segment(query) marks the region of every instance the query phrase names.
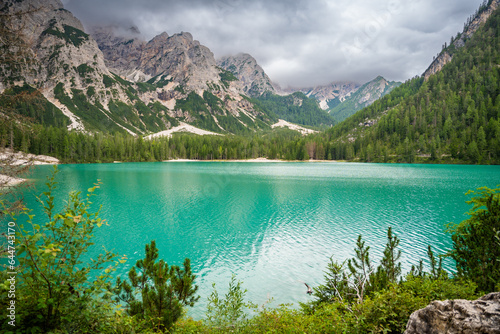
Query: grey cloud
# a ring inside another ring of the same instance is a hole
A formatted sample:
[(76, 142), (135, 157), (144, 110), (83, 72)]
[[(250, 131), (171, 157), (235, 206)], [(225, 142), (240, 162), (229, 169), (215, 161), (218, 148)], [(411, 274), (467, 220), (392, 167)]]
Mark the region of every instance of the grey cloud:
[(279, 0), (273, 1), (253, 0), (188, 0), (183, 1), (161, 0), (65, 0), (65, 6), (88, 26), (96, 24), (111, 24), (136, 25), (147, 40), (164, 31), (170, 34), (185, 31), (192, 33), (193, 37), (211, 49), (217, 57), (244, 52), (253, 55), (272, 79), (284, 86), (309, 86), (343, 80), (356, 81), (362, 84), (380, 74), (390, 80), (405, 80), (423, 72), (444, 43), (449, 41), (451, 36), (462, 30), (465, 19), (476, 10), (483, 0), (417, 0), (413, 1), (403, 0)]

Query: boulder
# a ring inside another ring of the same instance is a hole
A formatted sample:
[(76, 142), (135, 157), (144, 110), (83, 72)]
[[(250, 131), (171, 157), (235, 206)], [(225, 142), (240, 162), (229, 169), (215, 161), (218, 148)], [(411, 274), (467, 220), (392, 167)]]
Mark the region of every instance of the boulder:
[(447, 334), (492, 333), (500, 333), (500, 292), (495, 292), (484, 296), (475, 301), (459, 300), (434, 301), (428, 306), (412, 313), (408, 322), (405, 334)]

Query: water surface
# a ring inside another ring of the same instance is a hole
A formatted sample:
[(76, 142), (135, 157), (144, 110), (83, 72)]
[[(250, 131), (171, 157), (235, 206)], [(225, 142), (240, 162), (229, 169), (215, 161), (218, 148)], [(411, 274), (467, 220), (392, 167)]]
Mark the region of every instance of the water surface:
[[(428, 244), (441, 254), (451, 247), (450, 237), (444, 234), (445, 223), (462, 221), (469, 206), (465, 203), (467, 190), (483, 186), (493, 187), (500, 183), (500, 166), (490, 166), (318, 163), (168, 162), (160, 163), (144, 163), (59, 165), (57, 198), (61, 203), (70, 190), (86, 191), (98, 178), (104, 183), (93, 202), (102, 206), (101, 217), (108, 220), (110, 226), (102, 226), (95, 234), (96, 250), (102, 246), (128, 256), (129, 260), (117, 274), (125, 274), (136, 261), (144, 256), (144, 245), (154, 239), (158, 245), (160, 256), (170, 264), (181, 264), (186, 256), (191, 259), (201, 297), (191, 314), (197, 318), (203, 317), (207, 297), (212, 291), (211, 282), (216, 283), (220, 291), (224, 292), (233, 272), (244, 283), (248, 299), (260, 304), (273, 297), (272, 305), (309, 301), (303, 281), (313, 286), (323, 283), (323, 272), (330, 256), (342, 261), (354, 255), (353, 248), (358, 235), (362, 234), (370, 250), (372, 261), (378, 263), (385, 245), (387, 229), (390, 225), (401, 240), (402, 259), (404, 271), (425, 258)], [(52, 166), (39, 166), (31, 177), (36, 181), (37, 193), (43, 191), (44, 177), (52, 171)], [(31, 207), (35, 206), (34, 196), (28, 192), (25, 199)], [(447, 263), (447, 269), (452, 270), (452, 264)]]

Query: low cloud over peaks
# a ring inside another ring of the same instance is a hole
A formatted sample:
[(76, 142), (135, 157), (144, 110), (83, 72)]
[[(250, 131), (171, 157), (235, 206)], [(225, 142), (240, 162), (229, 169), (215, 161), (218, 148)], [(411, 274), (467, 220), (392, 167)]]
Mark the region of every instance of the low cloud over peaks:
[(164, 31), (171, 35), (181, 31), (188, 31), (201, 43), (211, 49), (217, 57), (243, 52), (251, 54), (265, 70), (268, 75), (282, 86), (310, 86), (343, 80), (354, 81), (362, 83), (381, 75), (390, 80), (402, 81), (422, 73), (441, 49), (441, 45), (449, 41), (451, 36), (462, 30), (464, 22), (479, 6), (484, 0), (418, 0), (410, 2), (402, 0), (387, 0), (374, 2), (369, 0), (279, 0), (275, 1), (249, 0), (188, 0), (184, 1), (158, 0), (65, 0), (65, 7), (70, 10), (87, 26), (119, 23), (125, 26), (136, 26), (146, 40)]

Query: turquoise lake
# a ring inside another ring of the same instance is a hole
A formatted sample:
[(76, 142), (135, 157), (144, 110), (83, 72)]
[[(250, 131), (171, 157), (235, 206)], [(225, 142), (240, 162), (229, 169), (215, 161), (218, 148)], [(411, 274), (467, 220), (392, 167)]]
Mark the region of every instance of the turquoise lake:
[[(401, 240), (403, 271), (425, 258), (428, 244), (438, 253), (443, 253), (451, 247), (450, 237), (444, 233), (446, 223), (463, 221), (468, 210), (466, 191), (482, 186), (494, 187), (500, 183), (500, 166), (492, 166), (320, 163), (181, 162), (146, 163), (60, 165), (57, 180), (60, 184), (55, 194), (61, 208), (69, 190), (86, 191), (98, 178), (104, 182), (93, 202), (102, 205), (101, 217), (109, 220), (109, 226), (100, 227), (95, 234), (96, 252), (102, 245), (130, 258), (116, 274), (125, 274), (136, 261), (144, 256), (144, 245), (154, 239), (158, 245), (160, 256), (170, 264), (182, 264), (184, 258), (189, 257), (199, 285), (200, 300), (190, 314), (196, 318), (203, 318), (208, 297), (215, 281), (220, 292), (225, 293), (233, 272), (247, 290), (247, 300), (260, 304), (273, 297), (270, 307), (285, 303), (297, 304), (310, 300), (303, 282), (314, 286), (323, 283), (323, 273), (330, 256), (342, 261), (353, 256), (356, 238), (360, 233), (369, 246), (372, 262), (377, 265), (385, 246), (387, 229), (390, 225)], [(35, 181), (36, 189), (25, 192), (25, 201), (41, 218), (41, 211), (33, 196), (44, 190), (45, 176), (52, 172), (53, 166), (39, 166), (29, 177)], [(447, 270), (453, 270), (452, 263), (446, 262)]]

